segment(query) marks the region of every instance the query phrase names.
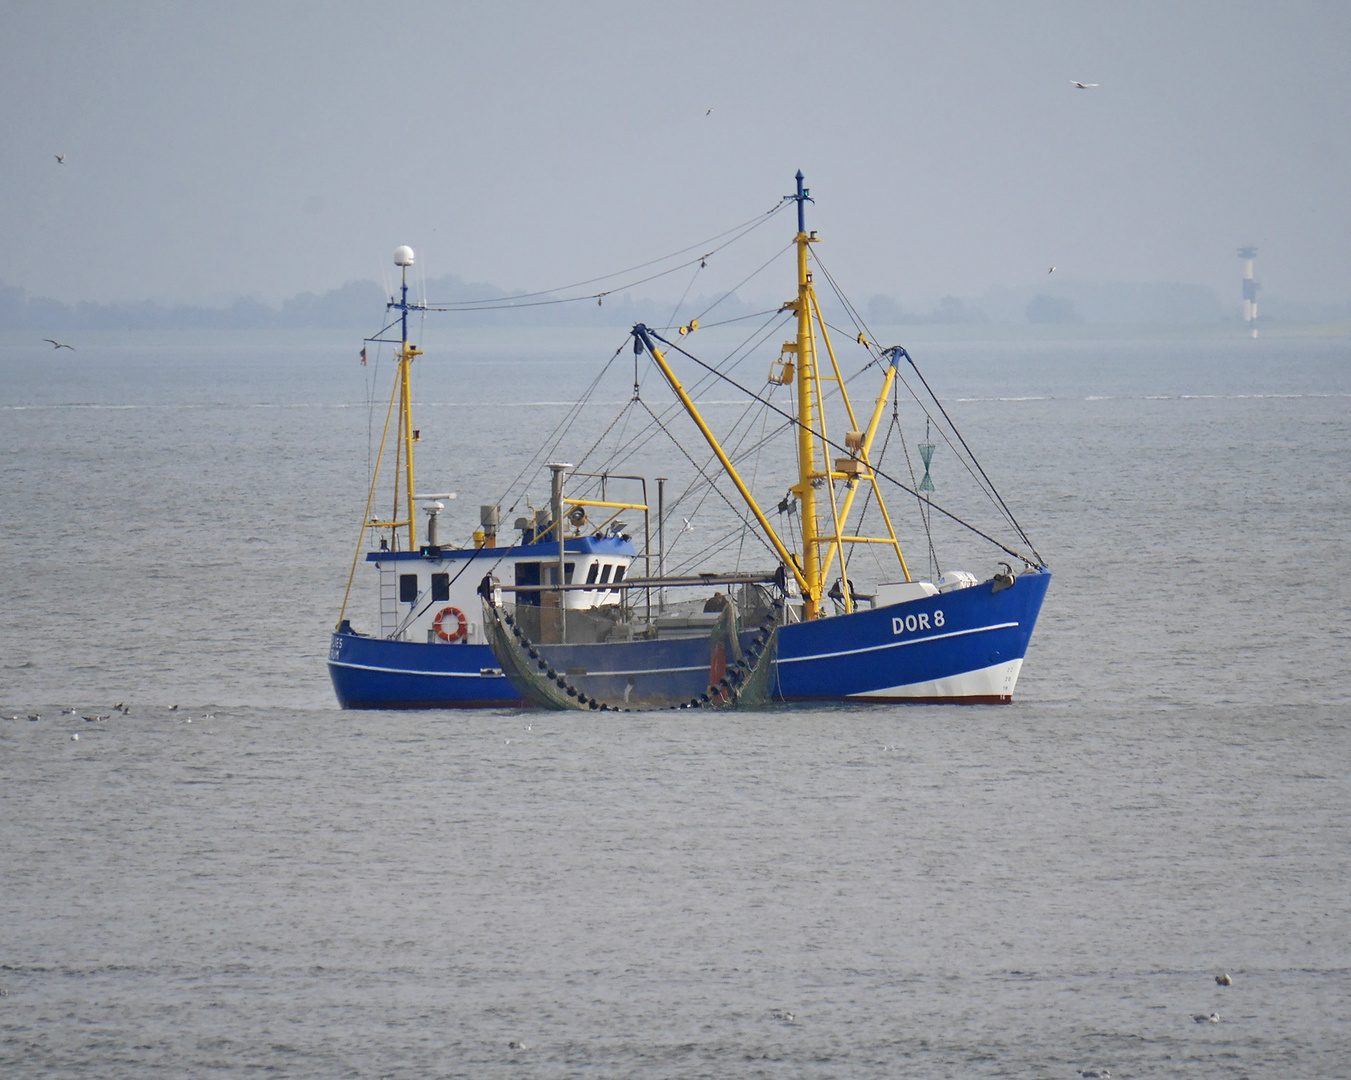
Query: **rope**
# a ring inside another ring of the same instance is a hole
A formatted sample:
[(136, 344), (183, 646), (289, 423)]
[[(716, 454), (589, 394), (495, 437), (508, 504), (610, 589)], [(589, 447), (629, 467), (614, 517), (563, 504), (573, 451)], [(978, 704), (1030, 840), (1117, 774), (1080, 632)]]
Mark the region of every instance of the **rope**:
[[(654, 331), (647, 329), (650, 335), (747, 395), (784, 417), (798, 427), (806, 427), (800, 419), (759, 396), (733, 379)], [(1044, 567), (1039, 555), (1033, 550), (1035, 562), (943, 507), (929, 503), (932, 508), (1013, 557), (1031, 566)], [(922, 494), (882, 471), (874, 468), (874, 475), (878, 476), (920, 501), (924, 501)], [(822, 437), (822, 442), (843, 453), (848, 454), (847, 448), (827, 438)], [(819, 437), (819, 433), (812, 432)]]
[(910, 355), (903, 348), (899, 353), (905, 357), (942, 413), (945, 419), (985, 481), (1019, 535), (1040, 562), (1041, 558), (1028, 536), (1018, 523), (971, 450), (939, 400), (932, 390)]
[(735, 286), (729, 290), (707, 307), (696, 318), (701, 318), (706, 314), (732, 295), (740, 288), (766, 269), (774, 262), (795, 246), (796, 241), (792, 241), (784, 248), (777, 252), (767, 261), (751, 273)]
[[(706, 329), (728, 325), (738, 322), (767, 315), (773, 315), (782, 313), (782, 306), (777, 308), (764, 310), (713, 322), (701, 322), (701, 329)], [(673, 323), (657, 329), (666, 330), (677, 329), (680, 324)]]
[[(742, 223), (705, 240), (658, 258), (618, 271), (551, 289), (515, 294), (504, 297), (426, 305), (427, 310), (442, 311), (473, 311), (536, 306), (596, 299), (621, 289), (635, 287), (706, 260), (766, 223), (786, 205), (782, 203)], [(556, 298), (554, 294), (605, 282), (654, 266), (691, 251), (703, 249), (724, 237), (730, 238), (694, 258), (652, 275), (623, 284), (618, 284), (601, 292), (572, 297)], [(550, 299), (536, 300), (539, 296)]]
[[(908, 352), (899, 346), (891, 350), (884, 350), (883, 355), (896, 349), (905, 357), (919, 378), (930, 398), (938, 408), (952, 433), (958, 440), (966, 453), (965, 458), (954, 445), (940, 426), (940, 435), (997, 510), (1014, 529), (1040, 563), (1041, 558), (1034, 545), (1014, 516), (952, 420), (938, 396), (934, 393)], [(857, 328), (863, 332), (866, 340), (873, 341), (871, 330), (820, 259), (817, 251), (811, 251), (812, 259), (818, 267)], [(928, 409), (905, 379), (900, 378), (926, 415), (931, 419)], [(858, 374), (865, 370), (881, 357), (875, 357)], [(931, 558), (933, 553), (931, 533), (929, 537)]]

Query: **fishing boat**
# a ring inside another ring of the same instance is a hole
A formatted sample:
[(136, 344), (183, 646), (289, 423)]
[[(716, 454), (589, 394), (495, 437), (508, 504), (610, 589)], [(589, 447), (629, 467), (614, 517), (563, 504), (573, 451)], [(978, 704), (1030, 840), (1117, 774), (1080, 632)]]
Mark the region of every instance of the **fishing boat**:
[[(541, 458), (533, 479), (549, 486), (538, 507), (529, 499), (504, 538), (502, 502), (481, 503), (477, 530), (457, 542), (442, 537), (441, 516), (454, 493), (415, 491), (412, 363), (424, 353), (409, 341), (409, 312), (456, 309), (409, 299), (407, 275), (415, 254), (400, 247), (401, 291), (387, 304), (394, 320), (364, 344), (394, 344), (395, 376), (343, 603), (330, 643), (328, 666), (338, 700), (344, 708), (535, 707), (599, 711), (677, 708), (761, 708), (783, 703), (1006, 703), (1011, 701), (1051, 573), (905, 347), (877, 345), (848, 300), (836, 292), (859, 332), (851, 341), (867, 356), (862, 370), (846, 378), (815, 288), (820, 261), (804, 218), (811, 196), (799, 171), (795, 190), (772, 210), (796, 208), (796, 290), (766, 325), (792, 327), (759, 386), (749, 386), (729, 360), (708, 362), (687, 347), (701, 322), (694, 317), (674, 328), (636, 324), (627, 335), (635, 367), (633, 400), (666, 435), (672, 413), (682, 416), (703, 460), (681, 443), (693, 474), (680, 498), (704, 481), (724, 502), (723, 515), (744, 537), (732, 566), (716, 547), (705, 562), (673, 568), (666, 532), (674, 517), (662, 477), (623, 471), (623, 452), (596, 466)], [(755, 492), (761, 444), (749, 477), (746, 427), (720, 433), (676, 368), (682, 364), (702, 384), (731, 390), (786, 436), (792, 481), (779, 499)], [(934, 428), (1011, 535), (1002, 538), (933, 500)], [(940, 568), (934, 543), (936, 521), (993, 547), (989, 575)], [(901, 386), (922, 415), (926, 437), (915, 445), (924, 477), (900, 477), (886, 456), (893, 436), (905, 447), (900, 420)], [(930, 576), (913, 576), (887, 496), (898, 495), (913, 508), (929, 557)], [(371, 629), (357, 629), (347, 612), (362, 555), (372, 577)], [(640, 396), (640, 364), (669, 392), (669, 412), (659, 415)], [(382, 463), (393, 456), (393, 512), (372, 517)], [(856, 411), (847, 388), (861, 378), (875, 380), (870, 412)], [(757, 540), (758, 566), (742, 558), (747, 534)], [(419, 537), (419, 505), (427, 526)]]

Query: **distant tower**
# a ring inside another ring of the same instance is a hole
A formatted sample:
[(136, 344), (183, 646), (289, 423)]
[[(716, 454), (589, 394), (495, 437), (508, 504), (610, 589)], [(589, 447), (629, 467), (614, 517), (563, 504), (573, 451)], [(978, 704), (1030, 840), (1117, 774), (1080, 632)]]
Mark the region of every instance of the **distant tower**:
[(1243, 318), (1250, 328), (1252, 337), (1257, 339), (1258, 333), (1256, 324), (1257, 314), (1257, 305), (1256, 298), (1259, 285), (1253, 278), (1253, 262), (1257, 254), (1257, 247), (1248, 246), (1238, 249), (1238, 257), (1243, 260), (1245, 269), (1242, 288), (1243, 302)]

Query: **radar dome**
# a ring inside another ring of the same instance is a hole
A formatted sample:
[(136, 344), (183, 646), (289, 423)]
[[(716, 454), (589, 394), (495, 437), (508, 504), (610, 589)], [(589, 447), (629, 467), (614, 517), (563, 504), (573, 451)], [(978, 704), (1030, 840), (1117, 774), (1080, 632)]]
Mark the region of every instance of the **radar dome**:
[(410, 247), (405, 245), (397, 248), (394, 254), (394, 262), (396, 266), (406, 267), (414, 264), (414, 250)]

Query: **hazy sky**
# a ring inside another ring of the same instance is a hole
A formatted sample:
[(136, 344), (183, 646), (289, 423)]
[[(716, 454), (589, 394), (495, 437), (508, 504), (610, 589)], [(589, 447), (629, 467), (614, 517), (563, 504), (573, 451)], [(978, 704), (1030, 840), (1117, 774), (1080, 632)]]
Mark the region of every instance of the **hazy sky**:
[(0, 0), (0, 281), (64, 300), (224, 301), (245, 293), (266, 301), (380, 276), (396, 244), (414, 244), (429, 277), (449, 273), (511, 287), (545, 288), (623, 267), (693, 242), (771, 206), (801, 167), (819, 204), (810, 211), (829, 265), (860, 301), (879, 291), (917, 308), (947, 293), (973, 297), (993, 285), (1035, 284), (1052, 263), (1065, 278), (1203, 283), (1238, 305), (1238, 245), (1255, 242), (1266, 293), (1289, 299), (1351, 302), (1351, 4), (1172, 0), (1168, 3), (596, 2), (325, 2), (133, 3)]

